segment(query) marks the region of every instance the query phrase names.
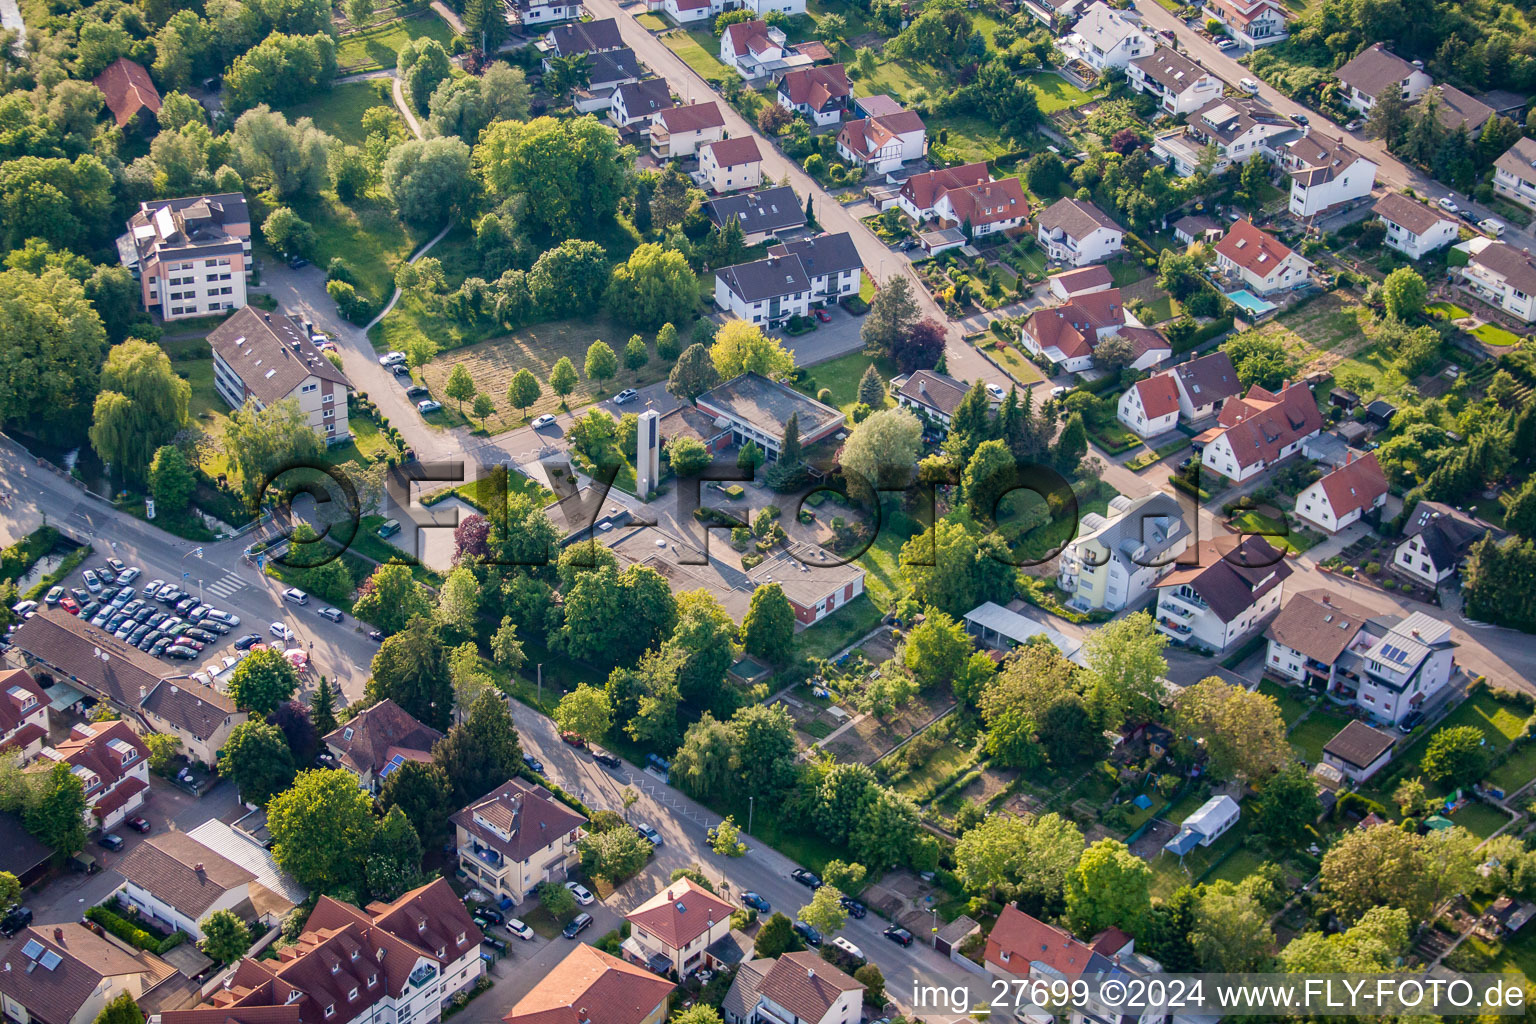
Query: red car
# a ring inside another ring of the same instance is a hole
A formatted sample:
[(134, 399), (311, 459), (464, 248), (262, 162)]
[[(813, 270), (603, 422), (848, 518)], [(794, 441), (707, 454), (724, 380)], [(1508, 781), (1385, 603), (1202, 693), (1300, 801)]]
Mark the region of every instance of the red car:
[(142, 817), (133, 817), (124, 822), (130, 828), (140, 833), (147, 833), (151, 831), (151, 825), (149, 821)]
[(832, 318), (829, 313), (824, 309), (818, 309), (814, 311), (817, 319), (824, 323), (830, 323)]
[(585, 740), (579, 735), (571, 732), (562, 732), (560, 735), (561, 740), (571, 746), (578, 748), (585, 747)]
[(67, 612), (73, 615), (78, 615), (80, 608), (79, 604), (70, 596), (66, 596), (61, 599), (60, 607)]

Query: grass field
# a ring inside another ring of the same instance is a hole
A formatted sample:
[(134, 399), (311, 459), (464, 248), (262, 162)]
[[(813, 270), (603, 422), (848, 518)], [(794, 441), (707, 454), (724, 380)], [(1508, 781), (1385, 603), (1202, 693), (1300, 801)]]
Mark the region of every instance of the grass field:
[[(1244, 816), (1209, 847), (1196, 847), (1181, 859), (1170, 852), (1161, 852), (1150, 861), (1152, 876), (1150, 886), (1152, 895), (1166, 898), (1183, 885), (1193, 884), (1206, 871), (1230, 851), (1237, 850), (1232, 855), (1233, 859), (1244, 856), (1245, 851), (1239, 849), (1250, 827), (1251, 818)], [(1161, 817), (1175, 823), (1181, 822), (1183, 818), (1166, 813)]]
[(1026, 387), (1042, 379), (1043, 375), (1037, 366), (1026, 358), (1012, 346), (1006, 344), (988, 349), (988, 353), (999, 363), (1012, 379), (1020, 385)]
[(435, 39), (447, 47), (453, 35), (451, 28), (438, 16), (430, 10), (410, 17), (342, 36), (338, 42), (337, 59), (339, 75), (379, 69), (396, 67), (399, 51), (409, 41), (424, 37)]
[(1507, 794), (1513, 794), (1536, 778), (1536, 744), (1526, 744), (1515, 750), (1506, 762), (1489, 775), (1488, 780), (1492, 785), (1501, 789)]
[(1091, 93), (1085, 92), (1073, 85), (1061, 76), (1052, 72), (1038, 72), (1025, 76), (1024, 80), (1039, 92), (1039, 105), (1042, 112), (1048, 114), (1058, 110), (1079, 107), (1100, 98), (1104, 95), (1103, 90), (1096, 90)]
[(1519, 708), (1499, 702), (1487, 690), (1480, 690), (1462, 704), (1443, 721), (1441, 728), (1471, 725), (1481, 729), (1490, 743), (1500, 750), (1518, 737), (1523, 729), (1525, 716)]
[[(669, 49), (673, 50), (688, 66), (705, 79), (725, 79), (734, 74), (715, 55), (718, 51), (718, 41), (707, 31), (688, 32), (682, 29), (674, 29), (663, 34), (659, 37)], [(707, 46), (700, 37), (706, 37), (711, 43)]]
[(871, 363), (887, 383), (899, 373), (896, 365), (883, 357), (873, 357), (860, 352), (855, 352), (805, 369), (797, 389), (814, 397), (824, 387), (832, 393), (832, 405), (847, 414), (858, 402), (857, 393), (859, 381)]
[(667, 30), (669, 26), (665, 20), (654, 14), (647, 12), (636, 16), (635, 20), (639, 24), (650, 31), (659, 32)]
[(1450, 320), (1465, 318), (1471, 316), (1471, 312), (1459, 305), (1448, 301), (1437, 301), (1428, 303), (1425, 307), (1426, 311), (1443, 319)]
[(379, 307), (392, 294), (395, 271), (421, 241), (413, 236), (385, 201), (360, 198), (345, 206), (328, 191), (295, 209), (314, 229), (316, 240), (312, 262), (323, 269), (332, 257), (342, 256), (353, 268), (361, 290)]
[(798, 655), (817, 659), (828, 658), (868, 633), (878, 625), (883, 614), (867, 593), (859, 596), (796, 637)]
[(1319, 708), (1288, 733), (1288, 740), (1298, 756), (1311, 764), (1319, 763), (1322, 758), (1322, 748), (1351, 721), (1348, 717)]
[(1487, 839), (1511, 820), (1509, 816), (1488, 805), (1474, 801), (1468, 803), (1449, 817), (1454, 823), (1465, 828), (1481, 839)]
[(941, 747), (926, 758), (924, 762), (895, 784), (894, 788), (904, 795), (911, 795), (938, 782), (969, 762), (972, 757), (971, 751), (960, 747), (952, 741), (946, 741)]
[(1288, 551), (1300, 553), (1315, 545), (1321, 539), (1320, 535), (1304, 531), (1299, 527), (1252, 510), (1242, 512), (1227, 521), (1230, 525), (1245, 533), (1263, 536), (1271, 543)]
[(1299, 718), (1308, 706), (1295, 696), (1292, 689), (1267, 679), (1261, 681), (1258, 687), (1258, 692), (1271, 697), (1276, 701), (1283, 719), (1288, 729)]
[(1505, 347), (1517, 344), (1521, 337), (1495, 324), (1485, 323), (1469, 332), (1480, 341), (1488, 345), (1498, 347)]
[(366, 139), (362, 128), (362, 118), (365, 111), (374, 106), (385, 106), (394, 110), (389, 79), (372, 79), (333, 86), (330, 92), (279, 109), (293, 122), (304, 116), (311, 118), (316, 127), (344, 143), (361, 146)]

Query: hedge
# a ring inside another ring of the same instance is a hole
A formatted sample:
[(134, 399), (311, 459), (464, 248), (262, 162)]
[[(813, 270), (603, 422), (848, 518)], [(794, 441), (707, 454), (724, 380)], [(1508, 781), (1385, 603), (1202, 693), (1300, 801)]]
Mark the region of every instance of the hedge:
[(534, 784), (545, 788), (560, 801), (587, 818), (591, 818), (593, 811), (579, 800), (548, 779), (535, 773), (530, 769), (526, 767), (519, 770), (519, 775)]
[(38, 598), (47, 590), (59, 583), (78, 567), (95, 550), (88, 544), (73, 549), (61, 562), (55, 570), (45, 575), (23, 595), (24, 598), (34, 600)]
[(1200, 327), (1195, 331), (1189, 344), (1189, 348), (1196, 347), (1233, 329), (1233, 318), (1229, 316), (1219, 317)]
[(61, 534), (52, 526), (43, 526), (0, 551), (0, 580), (13, 580), (21, 578), (42, 558), (48, 554), (58, 542)]
[(116, 937), (140, 949), (161, 955), (182, 944), (189, 937), (179, 930), (162, 939), (157, 939), (153, 934), (103, 906), (94, 906), (84, 912), (87, 919), (97, 924)]

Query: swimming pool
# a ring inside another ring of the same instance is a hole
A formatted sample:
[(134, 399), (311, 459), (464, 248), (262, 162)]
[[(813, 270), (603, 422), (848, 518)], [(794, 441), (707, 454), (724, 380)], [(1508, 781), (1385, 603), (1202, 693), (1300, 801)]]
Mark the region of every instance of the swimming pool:
[(1245, 289), (1241, 289), (1233, 292), (1226, 293), (1226, 297), (1253, 316), (1259, 316), (1278, 308), (1275, 304), (1262, 299)]

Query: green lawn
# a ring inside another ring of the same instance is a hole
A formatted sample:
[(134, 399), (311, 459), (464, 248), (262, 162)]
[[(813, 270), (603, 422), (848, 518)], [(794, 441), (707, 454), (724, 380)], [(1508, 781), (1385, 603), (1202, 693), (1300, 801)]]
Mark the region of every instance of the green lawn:
[(661, 32), (667, 30), (669, 26), (665, 20), (654, 14), (648, 12), (637, 15), (635, 19), (638, 24), (647, 29), (654, 32)]
[(447, 47), (452, 39), (453, 31), (435, 12), (427, 11), (410, 17), (342, 36), (338, 42), (337, 52), (338, 74), (342, 75), (396, 66), (399, 50), (409, 41), (424, 37), (435, 39)]
[[(659, 38), (699, 75), (706, 79), (724, 80), (734, 74), (715, 55), (718, 51), (718, 42), (709, 31), (700, 31), (691, 33), (682, 29), (675, 29), (662, 34)], [(710, 41), (707, 46), (700, 38), (706, 38)]]
[(307, 100), (279, 108), (291, 122), (303, 117), (311, 117), (316, 127), (344, 143), (361, 146), (365, 140), (361, 119), (365, 111), (374, 106), (385, 106), (394, 109), (389, 79), (371, 79), (337, 85), (328, 92)]
[[(1232, 858), (1242, 857), (1246, 851), (1240, 850), (1252, 820), (1245, 815), (1209, 847), (1197, 847), (1181, 859), (1170, 852), (1161, 852), (1149, 862), (1152, 870), (1151, 895), (1166, 898), (1181, 886), (1193, 884), (1206, 871), (1230, 851), (1236, 850)], [(1165, 814), (1164, 818), (1177, 823), (1183, 820)]]
[(1048, 114), (1058, 110), (1079, 107), (1103, 97), (1103, 90), (1096, 90), (1092, 93), (1083, 92), (1057, 73), (1043, 71), (1025, 76), (1025, 81), (1036, 89), (1039, 95), (1039, 105), (1042, 112)]
[(1151, 275), (1149, 270), (1139, 262), (1131, 259), (1116, 259), (1107, 264), (1115, 287), (1124, 288)]
[(1526, 716), (1518, 706), (1507, 705), (1497, 701), (1489, 691), (1481, 688), (1446, 718), (1442, 724), (1442, 728), (1472, 725), (1480, 728), (1496, 749), (1502, 749), (1519, 736), (1523, 729)]
[(1498, 347), (1505, 347), (1517, 344), (1520, 340), (1520, 336), (1495, 324), (1485, 323), (1469, 332), (1485, 344)]
[[(867, 634), (879, 624), (884, 613), (866, 593), (849, 602), (810, 628), (799, 633), (796, 638), (797, 650), (800, 656), (824, 660)], [(866, 589), (871, 584), (866, 578)], [(861, 563), (868, 568), (868, 561)]]
[(1300, 553), (1315, 545), (1321, 538), (1315, 534), (1303, 532), (1300, 528), (1251, 510), (1242, 512), (1227, 521), (1230, 525), (1245, 533), (1263, 536), (1271, 543), (1292, 552)]
[(998, 362), (1013, 380), (1022, 386), (1026, 387), (1043, 378), (1041, 371), (1015, 348), (1010, 345), (1005, 344), (987, 349), (989, 355)]
[(1288, 740), (1298, 756), (1312, 765), (1322, 761), (1322, 748), (1348, 724), (1351, 718), (1319, 707), (1288, 733)]
[(1265, 863), (1265, 858), (1253, 851), (1245, 848), (1237, 850), (1229, 856), (1207, 876), (1207, 881), (1224, 880), (1238, 885)]
[(898, 373), (897, 365), (884, 358), (872, 357), (861, 352), (855, 352), (816, 365), (804, 370), (798, 389), (814, 397), (824, 388), (832, 393), (831, 405), (847, 413), (858, 403), (857, 392), (859, 381), (872, 363), (887, 383)]
[(311, 224), (317, 238), (311, 262), (324, 268), (332, 257), (342, 256), (353, 269), (361, 290), (379, 307), (392, 295), (395, 271), (421, 241), (410, 233), (383, 198), (359, 198), (349, 205), (343, 204), (329, 191), (296, 206), (296, 212)]
[(1536, 744), (1526, 744), (1516, 749), (1505, 763), (1499, 766), (1488, 778), (1488, 782), (1509, 794), (1513, 794), (1536, 778)]
[(1470, 311), (1459, 305), (1446, 301), (1437, 301), (1426, 304), (1425, 311), (1448, 320), (1462, 319), (1471, 316)]
[(1306, 709), (1308, 705), (1294, 695), (1293, 689), (1266, 679), (1260, 682), (1257, 692), (1271, 697), (1276, 701), (1283, 719), (1288, 729), (1297, 720)]
[(1509, 816), (1490, 806), (1476, 801), (1468, 803), (1449, 817), (1454, 823), (1465, 828), (1481, 839), (1487, 839), (1511, 820)]
[(1163, 323), (1174, 318), (1180, 311), (1176, 306), (1175, 300), (1167, 294), (1162, 294), (1156, 300), (1147, 303), (1142, 311), (1141, 319), (1149, 325), (1153, 325)]
[(913, 770), (894, 785), (896, 791), (909, 796), (928, 789), (970, 761), (972, 757), (971, 751), (960, 747), (952, 741), (947, 741), (918, 767)]

